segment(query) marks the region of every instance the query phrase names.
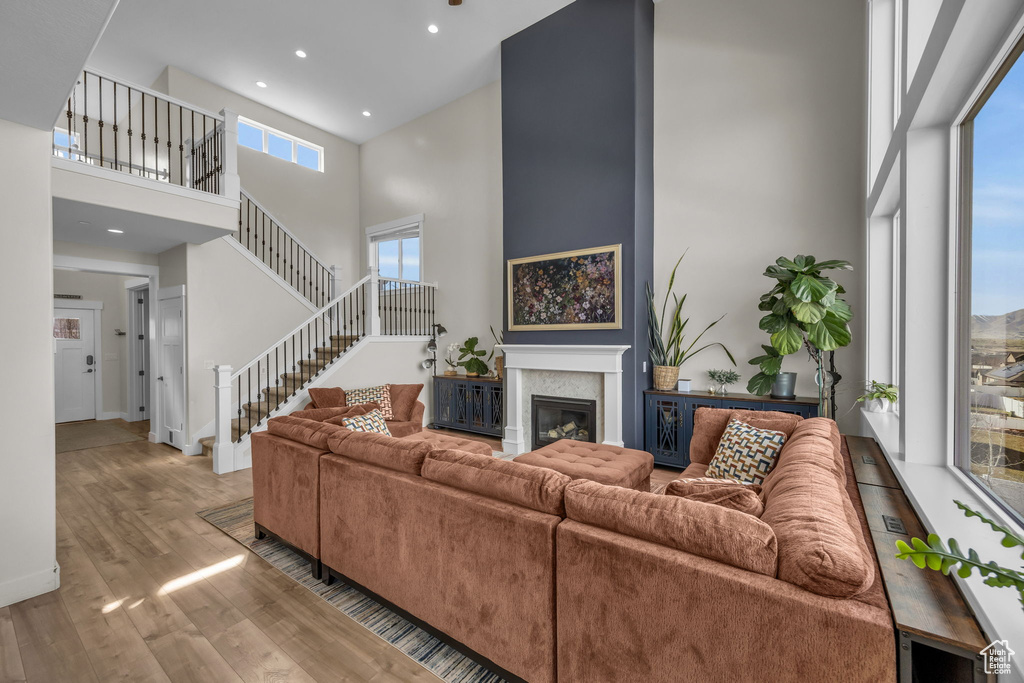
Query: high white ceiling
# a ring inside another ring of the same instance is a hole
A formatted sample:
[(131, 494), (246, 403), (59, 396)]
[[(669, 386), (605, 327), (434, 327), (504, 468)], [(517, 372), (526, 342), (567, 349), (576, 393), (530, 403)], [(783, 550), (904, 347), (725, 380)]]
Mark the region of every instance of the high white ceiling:
[(45, 130), (52, 128), (82, 66), (96, 42), (117, 0), (83, 0), (11, 1), (5, 0), (0, 3), (0, 118)]
[[(451, 7), (446, 0), (305, 0), (289, 2), (254, 2), (247, 0), (126, 0), (119, 5), (89, 62), (92, 67), (145, 86), (153, 82), (169, 64), (358, 144), (426, 113), (500, 77), (499, 42), (568, 4), (572, 0), (464, 0), (463, 6)], [(294, 55), (299, 48), (309, 54), (305, 60)], [(428, 33), (429, 24), (438, 25), (438, 34)], [(255, 81), (266, 81), (268, 88), (258, 88)]]

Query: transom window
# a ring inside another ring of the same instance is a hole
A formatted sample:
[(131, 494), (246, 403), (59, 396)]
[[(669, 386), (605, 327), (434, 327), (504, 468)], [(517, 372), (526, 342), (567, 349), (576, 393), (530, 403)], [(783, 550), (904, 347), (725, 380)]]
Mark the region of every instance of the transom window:
[(243, 117), (238, 118), (238, 142), (240, 146), (266, 153), (274, 157), (317, 171), (323, 172), (324, 162), (324, 151), (322, 147)]
[(1019, 277), (1024, 259), (1024, 65), (1016, 60), (1021, 50), (1019, 46), (969, 113), (961, 128), (963, 200), (960, 256), (961, 284), (967, 291), (960, 304), (961, 345), (969, 344), (969, 363), (962, 348), (959, 376), (958, 439), (960, 468), (988, 490), (1007, 509), (1024, 516), (1024, 290)]

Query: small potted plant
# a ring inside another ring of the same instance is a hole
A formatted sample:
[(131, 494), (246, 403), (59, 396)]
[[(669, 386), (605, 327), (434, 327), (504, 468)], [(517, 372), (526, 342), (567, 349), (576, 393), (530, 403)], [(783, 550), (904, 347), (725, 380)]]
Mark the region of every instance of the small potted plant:
[(455, 354), (459, 351), (459, 345), (456, 343), (452, 343), (447, 346), (446, 353), (445, 362), (448, 367), (444, 372), (444, 376), (453, 376), (457, 375), (458, 362), (455, 358)]
[(459, 349), (460, 354), (457, 365), (465, 368), (467, 377), (472, 377), (485, 376), (490, 372), (487, 364), (482, 358), (487, 355), (486, 351), (477, 348), (479, 341), (478, 337), (471, 337), (465, 341)]
[(709, 393), (713, 394), (724, 395), (728, 394), (728, 386), (734, 384), (740, 380), (740, 374), (733, 370), (727, 370), (713, 369), (706, 372), (712, 384), (709, 388)]
[(867, 392), (857, 398), (857, 402), (864, 402), (869, 412), (885, 413), (890, 412), (898, 401), (899, 395), (898, 386), (872, 380), (868, 384)]

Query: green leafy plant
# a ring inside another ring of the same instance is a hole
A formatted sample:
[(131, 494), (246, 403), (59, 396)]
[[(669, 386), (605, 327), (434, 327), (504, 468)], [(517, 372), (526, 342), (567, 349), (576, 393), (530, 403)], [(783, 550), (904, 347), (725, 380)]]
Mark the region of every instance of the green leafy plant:
[(486, 351), (476, 348), (479, 343), (478, 337), (471, 337), (465, 341), (459, 349), (460, 352), (458, 365), (465, 368), (468, 373), (474, 373), (482, 376), (488, 374), (489, 368), (487, 364), (482, 358), (487, 355)]
[(706, 371), (710, 380), (716, 383), (728, 386), (739, 381), (740, 377), (739, 373), (733, 370), (723, 370), (714, 369)]
[(769, 393), (777, 375), (781, 372), (782, 357), (795, 353), (806, 344), (817, 364), (819, 376), (824, 376), (823, 356), (821, 352), (830, 351), (849, 345), (852, 337), (848, 323), (852, 318), (852, 309), (839, 295), (846, 293), (842, 286), (821, 273), (827, 270), (852, 270), (851, 263), (841, 260), (818, 261), (812, 256), (799, 255), (791, 260), (782, 256), (766, 269), (763, 275), (777, 281), (771, 290), (761, 296), (758, 308), (767, 314), (759, 321), (759, 328), (770, 335), (770, 346), (764, 345), (765, 354), (752, 359), (748, 363), (759, 366), (759, 372), (748, 381), (747, 389), (751, 394), (762, 395)]
[[(721, 342), (712, 342), (695, 349), (694, 348), (707, 331), (721, 321), (724, 315), (707, 326), (689, 345), (685, 345), (684, 338), (685, 328), (690, 319), (682, 319), (682, 307), (686, 300), (686, 293), (681, 298), (672, 292), (678, 268), (685, 255), (685, 251), (673, 268), (663, 302), (660, 317), (656, 309), (655, 295), (649, 282), (646, 287), (648, 307), (648, 333), (650, 345), (650, 359), (655, 366), (680, 366), (686, 361), (709, 347), (718, 346), (723, 349), (731, 362), (736, 366), (736, 362), (730, 351)], [(666, 318), (670, 293), (674, 301), (674, 306), (670, 318)]]
[(868, 384), (867, 392), (856, 399), (857, 402), (864, 402), (869, 400), (878, 399), (884, 400), (892, 404), (898, 403), (899, 393), (898, 386), (871, 380)]
[(504, 343), (503, 331), (496, 331), (493, 326), (489, 326), (492, 336), (494, 339), (496, 344), (500, 345)]
[[(896, 541), (898, 559), (912, 561), (918, 568), (939, 571), (948, 576), (958, 564), (957, 575), (962, 578), (970, 577), (975, 569), (985, 578), (984, 584), (995, 587), (1008, 587), (1016, 589), (1022, 605), (1024, 607), (1024, 575), (1021, 571), (1003, 567), (993, 561), (983, 562), (975, 550), (969, 549), (966, 556), (961, 550), (958, 542), (951, 537), (945, 545), (937, 534), (928, 534), (927, 542), (915, 537), (911, 539), (911, 545), (901, 540)], [(986, 517), (960, 501), (954, 501), (968, 518), (975, 517), (998, 533), (1003, 535), (1001, 545), (1007, 548), (1024, 547), (1024, 540), (1009, 529)], [(1020, 556), (1024, 560), (1024, 551)]]

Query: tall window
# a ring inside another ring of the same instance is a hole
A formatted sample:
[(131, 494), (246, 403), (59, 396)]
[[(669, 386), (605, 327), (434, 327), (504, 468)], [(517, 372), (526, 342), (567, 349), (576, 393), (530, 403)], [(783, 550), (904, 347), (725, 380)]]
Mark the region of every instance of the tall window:
[(384, 278), (420, 282), (422, 273), (421, 260), (421, 224), (417, 222), (400, 228), (370, 233), (370, 259), (380, 277)]
[(969, 113), (961, 132), (963, 167), (963, 200), (960, 260), (961, 284), (966, 290), (960, 305), (961, 345), (969, 344), (969, 363), (963, 348), (959, 373), (960, 399), (958, 419), (959, 465), (1008, 509), (1024, 516), (1024, 281), (1021, 276), (1024, 259), (1024, 64), (1017, 62), (1019, 46)]
[(238, 125), (238, 145), (243, 146), (316, 171), (323, 172), (324, 152), (322, 147), (248, 119), (239, 116)]

